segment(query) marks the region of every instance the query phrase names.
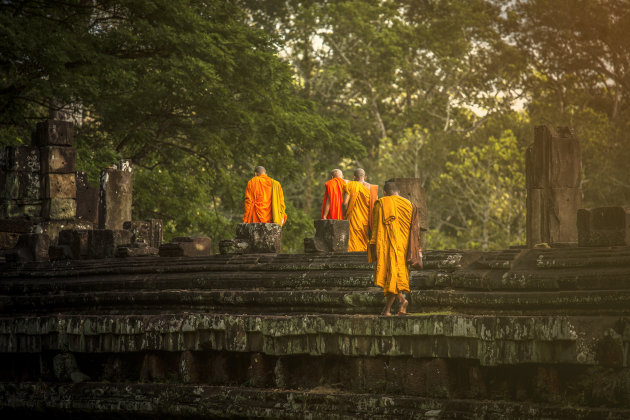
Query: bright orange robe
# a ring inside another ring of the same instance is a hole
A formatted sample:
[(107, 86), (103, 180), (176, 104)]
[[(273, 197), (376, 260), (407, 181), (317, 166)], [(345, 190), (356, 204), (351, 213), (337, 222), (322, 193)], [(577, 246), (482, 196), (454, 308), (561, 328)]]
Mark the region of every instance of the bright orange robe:
[(327, 200), (331, 202), (327, 219), (333, 219), (342, 220), (343, 218), (342, 208), (343, 200), (343, 190), (346, 183), (342, 178), (334, 178), (325, 183), (325, 193), (323, 201), (322, 214), (322, 218), (324, 217), (324, 213)]
[(367, 250), (368, 240), (370, 190), (357, 181), (352, 181), (344, 186), (344, 190), (349, 196), (349, 201), (346, 213), (346, 218), (349, 222), (349, 229), (348, 252), (363, 252)]
[(376, 255), (369, 254), (370, 262), (376, 261), (375, 274), (375, 284), (383, 289), (385, 294), (391, 293), (396, 294), (409, 291), (409, 272), (406, 262), (413, 205), (403, 197), (393, 195), (384, 197), (377, 201), (374, 207), (371, 243), (376, 245)]
[[(243, 223), (278, 223), (283, 224), (286, 220), (286, 215), (284, 212), (284, 199), (280, 185), (278, 182), (264, 174), (253, 178), (248, 182), (245, 194), (245, 210), (243, 218)], [(279, 193), (273, 194), (274, 189)]]

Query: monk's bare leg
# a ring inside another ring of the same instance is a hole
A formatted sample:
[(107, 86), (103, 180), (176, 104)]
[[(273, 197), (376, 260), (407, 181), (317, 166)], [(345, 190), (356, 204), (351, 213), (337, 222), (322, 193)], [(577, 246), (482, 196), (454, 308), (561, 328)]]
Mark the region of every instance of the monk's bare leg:
[(398, 299), (401, 304), (398, 314), (399, 315), (405, 315), (407, 314), (406, 309), (408, 305), (408, 301), (405, 298), (404, 294), (402, 292), (397, 295)]
[(382, 314), (386, 316), (391, 316), (391, 307), (397, 295), (393, 294), (389, 294), (389, 293), (385, 295), (386, 301), (386, 305), (384, 309)]

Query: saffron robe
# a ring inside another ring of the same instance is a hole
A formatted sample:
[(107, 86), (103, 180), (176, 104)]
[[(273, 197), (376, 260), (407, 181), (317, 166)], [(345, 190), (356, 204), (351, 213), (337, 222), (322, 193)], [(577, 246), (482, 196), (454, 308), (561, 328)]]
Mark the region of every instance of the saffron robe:
[(411, 203), (403, 197), (393, 195), (384, 197), (377, 201), (374, 207), (372, 234), (370, 245), (375, 244), (375, 252), (368, 255), (370, 263), (376, 261), (375, 272), (375, 284), (383, 289), (385, 294), (396, 294), (409, 291), (409, 273), (407, 265), (407, 255), (413, 207)]
[(285, 206), (283, 192), (280, 183), (263, 174), (263, 175), (253, 177), (248, 183), (245, 194), (245, 210), (243, 218), (243, 223), (274, 223), (283, 224), (286, 220)]
[(368, 240), (370, 192), (364, 185), (357, 181), (351, 181), (344, 186), (344, 190), (349, 196), (349, 201), (346, 213), (346, 219), (349, 223), (349, 229), (348, 252), (363, 252), (367, 250)]
[(323, 219), (327, 200), (330, 204), (329, 213), (328, 211), (327, 219), (333, 219), (342, 220), (343, 218), (342, 210), (343, 198), (343, 191), (346, 184), (344, 180), (340, 178), (334, 178), (325, 183), (325, 191), (322, 209), (322, 217)]

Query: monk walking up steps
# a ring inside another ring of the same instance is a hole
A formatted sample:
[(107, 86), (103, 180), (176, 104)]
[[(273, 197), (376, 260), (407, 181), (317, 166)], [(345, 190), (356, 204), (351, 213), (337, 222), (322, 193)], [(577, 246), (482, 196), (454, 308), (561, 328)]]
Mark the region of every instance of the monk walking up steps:
[(365, 182), (365, 170), (358, 168), (354, 173), (354, 181), (347, 183), (344, 187), (344, 191), (343, 206), (345, 214), (345, 218), (349, 223), (349, 229), (348, 252), (366, 252), (368, 243), (368, 234), (371, 218), (371, 211), (377, 198), (378, 190), (378, 186)]
[(342, 207), (343, 201), (343, 191), (347, 181), (344, 180), (342, 171), (338, 169), (334, 169), (331, 173), (331, 179), (325, 183), (323, 204), (322, 211), (322, 219), (334, 219), (339, 220), (343, 219)]
[(245, 210), (243, 218), (243, 223), (275, 223), (283, 225), (287, 218), (285, 210), (285, 205), (283, 193), (280, 183), (267, 176), (265, 168), (258, 165), (255, 169), (255, 176), (248, 182), (245, 194)]
[(421, 254), (418, 244), (417, 210), (411, 202), (399, 195), (399, 190), (395, 183), (387, 182), (384, 187), (385, 196), (375, 203), (372, 227), (372, 235), (370, 241), (370, 249), (368, 256), (370, 262), (376, 261), (375, 272), (375, 284), (383, 289), (386, 301), (382, 314), (387, 316), (391, 315), (391, 306), (397, 297), (401, 305), (398, 315), (406, 315), (408, 302), (402, 292), (409, 292), (409, 271), (407, 265), (408, 261), (415, 269), (420, 263)]

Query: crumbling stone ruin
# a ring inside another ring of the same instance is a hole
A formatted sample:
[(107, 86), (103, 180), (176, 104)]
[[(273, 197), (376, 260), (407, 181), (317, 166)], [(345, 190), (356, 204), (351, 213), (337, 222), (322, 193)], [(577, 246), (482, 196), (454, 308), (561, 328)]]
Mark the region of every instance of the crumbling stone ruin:
[[(89, 184), (87, 173), (76, 171), (76, 154), (73, 147), (74, 131), (72, 122), (49, 119), (39, 123), (32, 136), (32, 145), (10, 146), (0, 151), (0, 261), (19, 262), (92, 258), (127, 257), (158, 255), (163, 239), (162, 220), (155, 219), (140, 221), (132, 221), (132, 195), (133, 185), (131, 161), (123, 160), (101, 172), (99, 186), (95, 187)], [(205, 247), (196, 246), (180, 255), (187, 256), (211, 255), (210, 238), (183, 238), (187, 240), (208, 242)]]
[(305, 417), (366, 418), (403, 416), (407, 418), (604, 418), (621, 419), (630, 416), (628, 351), (630, 333), (627, 279), (630, 272), (630, 247), (519, 249), (492, 252), (426, 251), (425, 270), (411, 274), (410, 317), (379, 317), (383, 292), (372, 287), (372, 268), (362, 253), (325, 253), (305, 255), (248, 254), (182, 258), (148, 257), (110, 260), (106, 265), (94, 260), (28, 263), (19, 267), (6, 265), (0, 271), (0, 406), (14, 414), (42, 411), (67, 415), (182, 417)]
[[(568, 215), (540, 224), (547, 216), (528, 219), (528, 232), (548, 232), (549, 236), (532, 238), (533, 246), (544, 240), (548, 248), (518, 247), (500, 251), (424, 250), (424, 270), (410, 272), (409, 316), (379, 316), (384, 301), (381, 289), (373, 287), (373, 270), (364, 253), (347, 253), (347, 221), (315, 221), (316, 237), (305, 241), (306, 254), (280, 254), (281, 225), (253, 224), (239, 226), (236, 239), (219, 242), (222, 254), (210, 254), (210, 238), (177, 238), (163, 245), (160, 221), (124, 221), (121, 229), (60, 230), (56, 245), (47, 246), (48, 235), (31, 233), (30, 218), (0, 219), (0, 231), (16, 230), (19, 252), (30, 251), (30, 257), (10, 257), (0, 267), (0, 412), (9, 416), (165, 418), (311, 418), (510, 419), (521, 418), (630, 419), (630, 220), (627, 206), (575, 210), (574, 236), (566, 236)], [(555, 197), (574, 192), (533, 191), (532, 195)], [(141, 251), (147, 248), (159, 249), (159, 256)]]

